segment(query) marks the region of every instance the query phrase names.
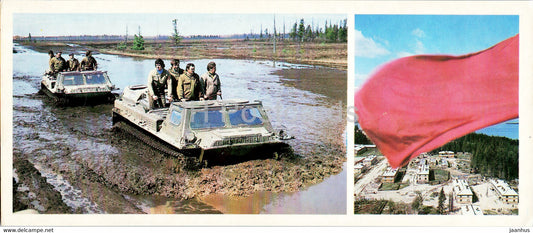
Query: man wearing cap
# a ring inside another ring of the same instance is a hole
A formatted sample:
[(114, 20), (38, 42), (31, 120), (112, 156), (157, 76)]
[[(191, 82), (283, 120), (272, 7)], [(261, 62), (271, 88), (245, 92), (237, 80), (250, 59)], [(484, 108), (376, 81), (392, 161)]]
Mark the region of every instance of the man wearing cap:
[(93, 57), (92, 56), (92, 51), (87, 51), (86, 54), (86, 56), (82, 59), (81, 64), (81, 70), (85, 71), (88, 70), (96, 70), (97, 68), (97, 63), (95, 58)]
[(49, 50), (48, 55), (49, 53), (49, 72), (46, 73), (50, 74), (53, 74), (54, 68), (55, 58), (54, 54), (52, 50)]
[(75, 58), (73, 53), (70, 53), (69, 55), (70, 59), (68, 61), (68, 71), (80, 71), (80, 65), (79, 61)]
[(66, 62), (62, 56), (62, 52), (60, 51), (56, 53), (55, 59), (53, 59), (53, 68), (52, 72), (55, 74), (59, 72), (62, 72), (66, 70), (67, 69), (67, 65)]

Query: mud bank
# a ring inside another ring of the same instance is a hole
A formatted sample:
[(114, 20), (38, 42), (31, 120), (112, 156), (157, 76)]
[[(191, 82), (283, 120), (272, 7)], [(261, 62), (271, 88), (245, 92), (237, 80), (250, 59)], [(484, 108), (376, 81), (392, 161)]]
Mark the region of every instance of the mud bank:
[(183, 60), (212, 59), (222, 59), (269, 60), (299, 64), (317, 65), (347, 70), (347, 43), (325, 43), (307, 42), (299, 43), (290, 41), (278, 42), (275, 54), (273, 51), (273, 43), (262, 41), (247, 41), (231, 39), (216, 39), (212, 40), (188, 40), (182, 41), (179, 50), (174, 44), (167, 41), (162, 41), (158, 42), (150, 41), (145, 41), (145, 50), (133, 50), (129, 49), (121, 50), (117, 49), (118, 42), (100, 42), (72, 41), (68, 43), (60, 42), (47, 42), (29, 43), (25, 41), (18, 42), (40, 52), (48, 52), (49, 48), (55, 51), (62, 51), (65, 55), (73, 49), (84, 50), (93, 50), (93, 54), (98, 53), (112, 54), (131, 57), (151, 59), (161, 58), (166, 60), (176, 58)]
[[(153, 195), (185, 199), (191, 199), (216, 193), (231, 196), (247, 196), (259, 191), (286, 192), (294, 192), (305, 186), (321, 182), (325, 178), (342, 170), (342, 165), (345, 160), (344, 153), (339, 150), (331, 150), (331, 147), (325, 147), (322, 151), (318, 150), (315, 155), (307, 156), (303, 158), (287, 158), (279, 160), (270, 159), (260, 160), (253, 160), (232, 165), (220, 166), (191, 170), (183, 157), (171, 157), (156, 151), (146, 153), (150, 148), (143, 148), (141, 153), (134, 155), (129, 155), (135, 165), (125, 162), (123, 157), (109, 158), (117, 162), (103, 163), (81, 156), (74, 159), (86, 169), (86, 174), (89, 178), (104, 184), (119, 191), (136, 195)], [(115, 132), (111, 142), (123, 144), (125, 139), (134, 144), (143, 143), (125, 132)], [(118, 162), (119, 158), (124, 162)]]
[(47, 182), (46, 178), (42, 177), (40, 172), (27, 160), (21, 159), (14, 159), (13, 162), (14, 173), (18, 175), (13, 180), (13, 212), (20, 211), (26, 209), (33, 209), (37, 210), (41, 213), (51, 214), (60, 213), (71, 213), (74, 211), (62, 201), (62, 197), (60, 193), (54, 189), (54, 187)]

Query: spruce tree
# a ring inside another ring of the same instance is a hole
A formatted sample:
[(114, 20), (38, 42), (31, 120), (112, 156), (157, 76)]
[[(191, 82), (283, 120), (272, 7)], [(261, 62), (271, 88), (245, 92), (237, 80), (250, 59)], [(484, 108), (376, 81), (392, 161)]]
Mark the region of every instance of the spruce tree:
[(180, 42), (181, 42), (182, 38), (179, 34), (177, 27), (177, 19), (174, 19), (172, 20), (173, 24), (173, 28), (174, 32), (173, 33), (172, 38), (176, 46), (179, 46)]
[(438, 212), (439, 214), (443, 214), (445, 213), (445, 209), (444, 204), (446, 197), (444, 193), (443, 188), (441, 188), (441, 190), (439, 194), (438, 201), (438, 208), (437, 206)]

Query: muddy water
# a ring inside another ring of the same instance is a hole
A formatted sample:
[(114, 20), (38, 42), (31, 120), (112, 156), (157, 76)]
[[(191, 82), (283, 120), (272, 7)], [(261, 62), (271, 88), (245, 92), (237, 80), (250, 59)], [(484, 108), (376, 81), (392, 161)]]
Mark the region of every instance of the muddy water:
[[(13, 56), (13, 158), (29, 161), (55, 190), (61, 194), (61, 201), (72, 209), (69, 213), (293, 213), (346, 214), (346, 173), (343, 164), (345, 156), (344, 133), (346, 109), (343, 94), (326, 92), (317, 78), (346, 79), (346, 73), (331, 69), (283, 63), (221, 59), (216, 59), (217, 69), (221, 77), (223, 98), (261, 99), (275, 128), (283, 128), (295, 137), (290, 143), (296, 154), (302, 157), (303, 163), (280, 162), (276, 161), (253, 161), (225, 167), (208, 168), (196, 173), (179, 171), (176, 160), (155, 151), (134, 138), (114, 131), (111, 124), (111, 105), (82, 106), (78, 107), (55, 107), (46, 96), (37, 94), (40, 87), (40, 79), (48, 64), (48, 55), (16, 45), (17, 52)], [(146, 83), (146, 76), (154, 66), (154, 61), (102, 54), (95, 54), (101, 70), (107, 70), (112, 82), (121, 89), (129, 85)], [(254, 181), (258, 189), (244, 191), (222, 185), (217, 191), (205, 184), (206, 177), (223, 184), (230, 177), (235, 177), (231, 170), (248, 169), (258, 176), (263, 176), (267, 165), (282, 171), (291, 171), (291, 174), (273, 174), (288, 182), (279, 184), (260, 183), (270, 179), (260, 178)], [(16, 179), (22, 191), (31, 196), (43, 191), (41, 186), (32, 185), (34, 177), (17, 175)], [(182, 68), (189, 62), (195, 63), (198, 74), (204, 73), (208, 60), (181, 61)], [(300, 180), (288, 181), (292, 173), (299, 175), (314, 175), (311, 182)], [(27, 200), (28, 207), (41, 206), (38, 194), (34, 200)], [(64, 55), (73, 52), (81, 54), (78, 47), (63, 48)], [(305, 71), (307, 78), (293, 76), (295, 70)], [(40, 207), (39, 212), (50, 213), (58, 212)], [(341, 87), (336, 83), (337, 88), (345, 91), (347, 86)]]

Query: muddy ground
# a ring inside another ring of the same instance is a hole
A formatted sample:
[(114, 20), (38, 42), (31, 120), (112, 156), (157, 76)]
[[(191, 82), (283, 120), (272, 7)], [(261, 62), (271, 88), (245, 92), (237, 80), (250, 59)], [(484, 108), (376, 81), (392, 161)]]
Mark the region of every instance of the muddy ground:
[[(145, 41), (145, 50), (130, 50), (131, 42), (128, 43), (128, 49), (120, 50), (116, 48), (121, 41), (92, 42), (82, 41), (75, 41), (67, 42), (78, 44), (96, 52), (110, 54), (153, 59), (157, 58), (161, 58), (166, 60), (176, 58), (183, 60), (210, 59), (215, 58), (245, 59), (264, 60), (274, 60), (298, 64), (318, 65), (347, 70), (347, 43), (304, 42), (300, 43), (287, 40), (277, 42), (275, 51), (272, 41), (225, 39), (217, 39), (209, 40), (183, 40), (178, 48), (169, 41), (155, 41), (149, 40)], [(57, 51), (67, 44), (64, 42), (45, 42), (29, 43), (21, 41), (22, 44), (34, 47), (37, 51), (46, 52), (50, 49)]]
[[(70, 108), (56, 108), (46, 96), (38, 93), (40, 76), (14, 76), (14, 83), (23, 83), (29, 85), (28, 90), (14, 91), (13, 121), (14, 135), (13, 155), (14, 189), (14, 211), (25, 209), (35, 209), (42, 213), (147, 213), (136, 196), (167, 197), (179, 200), (175, 212), (180, 213), (221, 213), (217, 210), (201, 202), (199, 198), (215, 193), (231, 197), (239, 197), (248, 196), (256, 192), (269, 191), (277, 193), (298, 191), (313, 184), (319, 183), (331, 175), (341, 173), (346, 157), (342, 136), (338, 129), (345, 127), (345, 122), (339, 119), (338, 126), (324, 130), (335, 131), (335, 137), (306, 147), (312, 148), (302, 153), (301, 151), (278, 160), (273, 159), (253, 160), (231, 165), (192, 169), (188, 168), (182, 157), (171, 157), (149, 147), (136, 138), (111, 126), (111, 105), (86, 106)], [(278, 72), (285, 85), (325, 95), (333, 100), (346, 103), (346, 72), (335, 70), (325, 70), (285, 69)], [(62, 45), (58, 43), (57, 47), (42, 47), (38, 49), (45, 51), (49, 49), (62, 50)], [(336, 72), (327, 79), (320, 78), (326, 74), (320, 72)], [(332, 86), (345, 88), (328, 88)]]

